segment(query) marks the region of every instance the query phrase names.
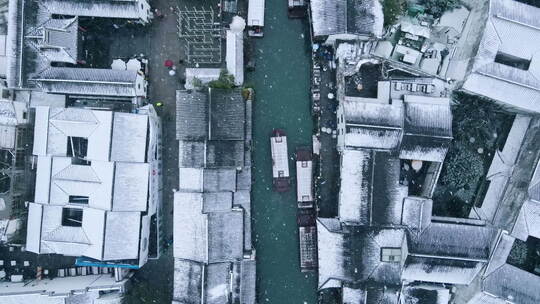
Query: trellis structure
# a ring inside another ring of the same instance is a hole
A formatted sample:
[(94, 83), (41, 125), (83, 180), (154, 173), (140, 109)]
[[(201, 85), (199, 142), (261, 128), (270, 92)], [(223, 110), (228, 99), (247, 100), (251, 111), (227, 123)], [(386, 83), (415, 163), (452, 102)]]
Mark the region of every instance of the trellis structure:
[(190, 64), (218, 64), (222, 62), (222, 31), (220, 22), (215, 18), (216, 14), (212, 8), (207, 9), (189, 8), (185, 7), (184, 10), (178, 10), (178, 32), (179, 38), (185, 40), (185, 44), (187, 59)]

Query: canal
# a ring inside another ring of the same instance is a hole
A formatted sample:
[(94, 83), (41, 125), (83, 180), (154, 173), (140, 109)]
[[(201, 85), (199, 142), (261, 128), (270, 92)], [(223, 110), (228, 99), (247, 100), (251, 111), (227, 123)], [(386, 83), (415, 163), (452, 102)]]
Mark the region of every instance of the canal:
[[(306, 20), (290, 20), (287, 16), (287, 1), (266, 1), (265, 36), (261, 39), (251, 40), (254, 45), (255, 71), (247, 74), (248, 83), (254, 86), (256, 92), (253, 121), (254, 143), (253, 166), (254, 182), (252, 190), (252, 214), (254, 243), (257, 251), (257, 287), (259, 303), (291, 304), (316, 303), (316, 290), (317, 278), (315, 273), (302, 273), (299, 269), (298, 236), (296, 221), (296, 204), (294, 152), (296, 147), (310, 145), (313, 125), (311, 114), (309, 94), (310, 76), (310, 51), (308, 27)], [(283, 128), (287, 134), (291, 173), (291, 190), (283, 195), (272, 191), (271, 158), (269, 136), (273, 128)]]

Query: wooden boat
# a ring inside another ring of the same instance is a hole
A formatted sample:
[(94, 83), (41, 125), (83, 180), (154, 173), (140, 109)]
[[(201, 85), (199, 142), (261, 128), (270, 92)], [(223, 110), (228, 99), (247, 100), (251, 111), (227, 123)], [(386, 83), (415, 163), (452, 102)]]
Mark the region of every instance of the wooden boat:
[(303, 272), (316, 271), (318, 265), (317, 252), (317, 236), (316, 217), (316, 213), (313, 207), (309, 208), (298, 208), (297, 215), (297, 220), (299, 236), (300, 270)]
[(288, 14), (289, 18), (301, 18), (305, 17), (306, 13), (307, 6), (306, 4), (306, 0), (288, 0)]
[(315, 271), (318, 263), (317, 256), (317, 241), (316, 218), (316, 214), (314, 206), (313, 179), (313, 163), (311, 147), (299, 147), (296, 151), (297, 199), (298, 204), (297, 217), (297, 221), (299, 236), (300, 267), (302, 272)]
[(247, 25), (248, 31), (248, 35), (254, 37), (263, 37), (264, 33), (263, 33), (265, 14), (265, 0), (249, 0), (248, 7)]
[(289, 179), (290, 177), (288, 160), (287, 139), (284, 131), (280, 129), (274, 129), (270, 138), (271, 143), (272, 165), (273, 181), (274, 189), (279, 192), (285, 192), (289, 190)]
[(299, 208), (306, 207), (312, 207), (314, 199), (313, 194), (313, 165), (311, 148), (307, 147), (299, 147), (296, 151), (296, 168), (297, 190), (297, 199)]

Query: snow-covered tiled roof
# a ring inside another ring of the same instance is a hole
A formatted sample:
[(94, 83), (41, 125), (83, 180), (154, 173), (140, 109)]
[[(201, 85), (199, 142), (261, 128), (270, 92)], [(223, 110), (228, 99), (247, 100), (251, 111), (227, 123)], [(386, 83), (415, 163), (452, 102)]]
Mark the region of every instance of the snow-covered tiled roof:
[(415, 197), (409, 196), (404, 199), (403, 204), (402, 224), (406, 226), (410, 230), (414, 233), (422, 232), (425, 228), (429, 226), (431, 222), (433, 200), (420, 197)]
[(141, 212), (107, 212), (106, 227), (104, 240), (103, 257), (104, 260), (138, 259), (139, 254), (139, 238), (141, 227)]
[(318, 271), (319, 279), (319, 289), (322, 289), (330, 287), (337, 287), (332, 284), (330, 286), (327, 284), (333, 280), (350, 280), (345, 271), (345, 260), (344, 235), (335, 227), (340, 225), (338, 219), (318, 218), (317, 221), (317, 240), (319, 244), (324, 244), (324, 246), (318, 246), (318, 251), (319, 267)]
[(119, 1), (117, 0), (108, 0), (106, 1), (94, 0), (40, 0), (47, 9), (50, 14), (61, 15), (70, 15), (92, 17), (119, 18), (128, 19), (141, 19), (146, 20), (148, 13), (143, 9), (148, 9), (149, 7), (146, 1), (128, 0)]
[(452, 114), (450, 108), (450, 103), (448, 98), (440, 98), (411, 95), (405, 95), (405, 117), (404, 134), (400, 149), (400, 158), (426, 161), (443, 162), (450, 143), (452, 139)]
[(392, 149), (397, 147), (401, 139), (403, 123), (403, 103), (387, 104), (371, 102), (360, 102), (356, 100), (343, 100), (340, 105), (343, 110), (343, 118), (339, 117), (338, 119), (344, 119), (346, 124), (345, 137), (345, 145), (348, 146), (375, 149)]
[(540, 276), (534, 274), (508, 264), (506, 264), (485, 278), (482, 284), (482, 290), (486, 293), (514, 303), (527, 304), (535, 304), (540, 302), (540, 289), (537, 287), (540, 286)]
[(49, 67), (36, 75), (33, 79), (44, 92), (49, 93), (61, 94), (84, 95), (123, 97), (137, 97), (141, 88), (136, 88), (143, 82), (139, 79), (143, 77), (135, 71), (129, 70), (117, 70), (107, 69), (85, 68), (59, 67)]
[(402, 279), (410, 281), (419, 281), (439, 283), (455, 284), (466, 285), (470, 284), (486, 264), (474, 261), (460, 261), (449, 259), (434, 258), (409, 256), (405, 263), (402, 275)]
[(390, 128), (392, 129), (364, 126), (347, 125), (345, 132), (345, 145), (349, 147), (358, 147), (368, 149), (380, 149), (389, 150), (398, 147), (400, 141), (402, 136), (402, 132), (401, 129)]
[(145, 162), (148, 152), (145, 148), (149, 139), (148, 132), (149, 127), (148, 116), (130, 113), (123, 113), (118, 112), (114, 113), (112, 141), (111, 146), (111, 161), (136, 162)]
[(512, 231), (512, 235), (521, 240), (526, 241), (529, 236), (540, 238), (540, 202), (529, 199), (523, 203), (520, 211), (515, 223)]
[(371, 203), (372, 187), (372, 173), (374, 161), (373, 153), (365, 150), (345, 150), (341, 155), (341, 163), (338, 215), (341, 221), (362, 224), (369, 224), (369, 208)]
[(148, 201), (150, 166), (148, 163), (115, 162), (113, 196), (113, 200), (112, 211), (146, 211), (148, 208)]
[(201, 193), (174, 192), (174, 222), (173, 226), (174, 248), (174, 257), (198, 262), (204, 262), (208, 260), (207, 251), (207, 215), (202, 213), (202, 209), (203, 197)]
[[(83, 209), (82, 226), (78, 227), (62, 226), (62, 216), (63, 206), (43, 205), (42, 209), (41, 238), (41, 246), (40, 251), (35, 253), (55, 253), (74, 256), (86, 256), (97, 259), (101, 259), (104, 235), (105, 223), (105, 211), (89, 208)], [(35, 211), (31, 208), (30, 211)]]
[(175, 258), (174, 263), (173, 297), (173, 301), (180, 303), (186, 303), (201, 304), (201, 293), (203, 288), (202, 283), (202, 279), (204, 275), (203, 265), (196, 262)]
[[(72, 164), (72, 159), (67, 157), (54, 157), (52, 160), (52, 168), (50, 172), (50, 190), (49, 199), (46, 203), (58, 205), (65, 205), (69, 203), (69, 197), (74, 195), (88, 197), (88, 206), (92, 208), (97, 208), (105, 210), (111, 210), (113, 185), (114, 181), (114, 163), (109, 162), (93, 161), (90, 166)], [(48, 170), (48, 165), (41, 168), (39, 166), (37, 170)]]
[(465, 259), (483, 261), (489, 260), (491, 246), (496, 236), (496, 230), (492, 228), (484, 226), (467, 225), (463, 224), (446, 222), (432, 222), (424, 231), (415, 238), (410, 246), (410, 250), (412, 253), (430, 256), (441, 256), (459, 259)]
[(67, 19), (48, 19), (44, 24), (39, 24), (35, 27), (28, 29), (28, 32), (25, 36), (25, 40), (40, 56), (44, 56), (49, 62), (61, 62), (75, 64), (77, 63), (78, 55), (78, 29), (79, 25), (77, 17)]
[[(175, 192), (174, 221), (174, 257), (203, 263), (230, 262), (243, 258), (243, 210), (235, 208), (226, 210), (215, 211), (213, 210), (205, 210), (209, 213), (203, 213), (204, 199), (219, 199), (221, 195), (207, 196), (203, 193), (183, 192)], [(206, 204), (215, 205), (210, 202), (206, 202)]]
[[(137, 157), (129, 154), (129, 147), (121, 147), (125, 153), (111, 147), (111, 137), (120, 136), (126, 145), (137, 143), (139, 147), (145, 145), (148, 135), (148, 116), (141, 114), (117, 113), (76, 108), (59, 108), (37, 107), (34, 153), (38, 158), (34, 204), (29, 209), (28, 238), (31, 244), (27, 250), (38, 253), (53, 253), (71, 256), (84, 256), (100, 260), (127, 260), (139, 258), (140, 247), (145, 236), (140, 232), (149, 219), (142, 217), (142, 212), (150, 212), (148, 204), (148, 194), (150, 190), (150, 166), (144, 155)], [(68, 151), (69, 146), (77, 147), (75, 155)], [(110, 159), (109, 154), (110, 148), (117, 159)], [(83, 214), (79, 224), (78, 213)], [(130, 136), (137, 139), (130, 142)]]
[[(537, 17), (540, 13), (540, 9), (517, 1), (509, 0), (492, 0), (490, 3), (489, 14), (472, 68), (463, 85), (464, 90), (485, 96), (511, 106), (527, 111), (540, 112), (540, 103), (536, 102), (540, 97), (540, 58), (539, 54), (540, 46), (540, 29)], [(496, 62), (497, 55), (509, 56), (529, 63), (527, 67), (519, 68)]]
[(204, 295), (205, 299), (204, 303), (212, 304), (216, 304), (227, 303), (229, 300), (229, 286), (232, 285), (230, 271), (231, 273), (232, 263), (215, 263), (206, 266), (205, 285)]
[(403, 198), (407, 196), (408, 188), (399, 184), (400, 166), (400, 160), (384, 152), (373, 152), (366, 150), (344, 150), (341, 155), (341, 167), (338, 216), (342, 222), (369, 225), (375, 224), (380, 225), (401, 224), (401, 219)]
[(340, 34), (346, 34), (365, 35), (377, 37), (381, 36), (383, 28), (383, 16), (382, 7), (379, 1), (375, 0), (364, 0), (360, 1), (348, 0), (339, 0), (335, 1), (329, 0), (314, 0), (310, 2), (313, 30), (315, 36), (322, 36)]
[[(401, 264), (400, 259), (407, 254), (405, 229), (381, 228), (362, 226), (345, 226), (338, 228), (339, 220), (319, 218), (317, 222), (318, 243), (323, 245), (318, 246), (319, 262), (319, 288), (336, 287), (334, 280), (353, 283), (374, 282), (385, 284), (399, 284), (400, 280)], [(382, 248), (392, 248), (398, 250), (401, 254), (395, 262), (382, 261)]]
[(68, 136), (86, 138), (88, 141), (87, 159), (94, 160), (109, 160), (109, 154), (113, 113), (106, 111), (94, 111), (85, 109), (36, 107), (36, 119), (35, 123), (36, 127), (33, 154), (40, 155), (67, 156)]
[(352, 124), (369, 125), (382, 127), (399, 128), (403, 126), (403, 104), (401, 103), (390, 104), (386, 103), (366, 102), (360, 102), (356, 100), (344, 100), (339, 104), (343, 108), (344, 118), (348, 124)]

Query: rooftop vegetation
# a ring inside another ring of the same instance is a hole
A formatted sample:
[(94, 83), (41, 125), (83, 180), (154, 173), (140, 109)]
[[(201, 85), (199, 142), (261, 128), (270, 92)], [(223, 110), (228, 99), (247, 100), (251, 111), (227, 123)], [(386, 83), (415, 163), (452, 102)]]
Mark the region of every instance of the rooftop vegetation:
[(434, 214), (439, 215), (461, 217), (467, 217), (473, 205), (482, 203), (487, 185), (485, 178), (495, 152), (503, 147), (514, 117), (490, 100), (456, 91), (452, 96), (453, 102), (452, 108), (453, 118), (453, 133), (454, 139), (448, 151), (434, 196)]

